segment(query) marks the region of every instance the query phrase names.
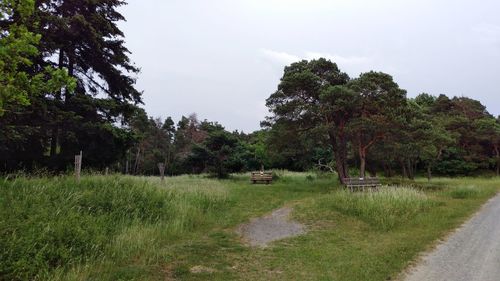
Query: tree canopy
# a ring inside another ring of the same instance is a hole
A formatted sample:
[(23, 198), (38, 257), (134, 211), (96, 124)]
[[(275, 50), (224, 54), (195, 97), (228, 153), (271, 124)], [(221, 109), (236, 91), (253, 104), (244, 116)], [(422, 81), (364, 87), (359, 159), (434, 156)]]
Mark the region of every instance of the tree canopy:
[(42, 68), (33, 70), (33, 59), (40, 54), (38, 47), (40, 43), (41, 35), (28, 30), (26, 25), (33, 14), (35, 6), (33, 0), (22, 0), (18, 1), (10, 0), (5, 0), (0, 3), (0, 44), (0, 116), (2, 116), (9, 104), (24, 106), (30, 104), (30, 97), (46, 92), (55, 91), (67, 85), (67, 91), (72, 91), (75, 87), (73, 79), (70, 79), (65, 69), (61, 69), (57, 70), (49, 66)]
[(4, 110), (11, 113), (0, 118), (0, 132), (4, 138), (0, 147), (4, 168), (10, 170), (26, 167), (46, 166), (54, 170), (65, 170), (72, 162), (73, 156), (81, 150), (87, 151), (86, 158), (92, 166), (101, 167), (117, 161), (132, 144), (133, 133), (126, 127), (141, 101), (141, 92), (135, 89), (135, 74), (139, 71), (129, 60), (122, 33), (116, 23), (124, 18), (116, 9), (126, 2), (113, 0), (83, 1), (58, 1), (52, 0), (30, 1), (2, 1), (5, 11), (1, 26), (7, 29), (2, 34), (2, 50), (0, 54), (2, 61), (18, 63), (0, 64), (4, 73), (1, 91), (2, 100), (16, 101), (26, 106), (4, 105)]

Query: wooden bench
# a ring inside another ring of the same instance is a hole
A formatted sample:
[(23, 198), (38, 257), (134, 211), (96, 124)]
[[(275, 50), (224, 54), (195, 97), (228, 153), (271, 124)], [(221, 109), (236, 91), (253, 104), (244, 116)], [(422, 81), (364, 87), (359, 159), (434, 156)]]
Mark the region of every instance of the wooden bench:
[(253, 184), (259, 183), (263, 183), (268, 184), (272, 183), (273, 177), (272, 172), (252, 172), (251, 175), (251, 180)]
[(344, 183), (349, 190), (352, 191), (360, 190), (365, 191), (367, 188), (371, 190), (373, 189), (378, 190), (381, 185), (379, 179), (375, 177), (369, 177), (367, 178), (345, 178), (343, 179)]

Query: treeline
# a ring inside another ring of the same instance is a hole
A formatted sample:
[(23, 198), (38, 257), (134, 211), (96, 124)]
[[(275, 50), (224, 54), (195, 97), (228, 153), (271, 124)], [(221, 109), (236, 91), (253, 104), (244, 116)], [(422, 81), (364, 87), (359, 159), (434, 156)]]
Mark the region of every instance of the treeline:
[(114, 166), (115, 170), (131, 174), (158, 174), (158, 163), (165, 163), (165, 173), (172, 175), (198, 173), (210, 173), (220, 178), (225, 177), (230, 173), (259, 169), (264, 157), (265, 146), (258, 133), (248, 134), (241, 132), (228, 132), (218, 122), (199, 121), (195, 113), (187, 117), (183, 117), (176, 123), (169, 117), (163, 121), (158, 118), (151, 118), (142, 110), (138, 110), (132, 119), (130, 129), (136, 137), (137, 143), (127, 151), (125, 158)]
[(206, 120), (200, 121), (195, 113), (187, 117), (183, 116), (177, 123), (170, 117), (163, 120), (159, 118), (148, 117), (144, 110), (138, 110), (132, 119), (129, 129), (135, 137), (136, 142), (127, 152), (124, 158), (112, 165), (113, 170), (135, 175), (157, 175), (159, 171), (157, 165), (164, 162), (166, 174), (172, 175), (187, 174), (209, 173), (218, 177), (226, 177), (231, 173), (276, 168), (301, 171), (316, 168), (315, 161), (320, 157), (331, 157), (331, 150), (327, 147), (314, 147), (312, 153), (307, 147), (311, 142), (305, 138), (298, 138), (294, 136), (287, 136), (287, 142), (292, 149), (277, 145), (278, 131), (264, 129), (247, 134), (239, 131), (228, 132), (220, 123)]
[(334, 168), (341, 178), (353, 176), (350, 167), (356, 167), (360, 177), (365, 177), (365, 170), (374, 175), (381, 170), (389, 177), (397, 173), (412, 179), (419, 172), (425, 171), (430, 180), (434, 171), (442, 175), (470, 175), (494, 169), (498, 176), (500, 167), (500, 118), (492, 116), (479, 101), (465, 97), (456, 97), (450, 98), (444, 95), (436, 97), (426, 94), (421, 94), (415, 98), (406, 98), (406, 91), (401, 89), (389, 74), (370, 71), (352, 80), (347, 74), (340, 71), (336, 64), (324, 59), (298, 62), (286, 67), (277, 91), (267, 99), (267, 105), (273, 114), (264, 123), (269, 129), (273, 140), (269, 143), (290, 155), (296, 150), (299, 155), (324, 154), (320, 148), (330, 148), (332, 153), (315, 159), (321, 167), (325, 162), (330, 161), (329, 167)]
[(365, 176), (365, 170), (373, 176), (380, 172), (389, 177), (397, 175), (412, 179), (418, 174), (424, 174), (431, 179), (433, 173), (450, 176), (482, 174), (495, 171), (498, 176), (500, 167), (500, 118), (493, 117), (479, 101), (464, 97), (432, 96), (424, 93), (409, 99), (388, 74), (371, 72), (352, 80), (338, 70), (334, 63), (322, 59), (312, 62), (303, 61), (286, 68), (285, 73), (277, 91), (266, 101), (274, 114), (262, 123), (264, 129), (248, 134), (241, 132), (228, 132), (218, 122), (199, 121), (195, 114), (182, 118), (176, 125), (170, 117), (164, 120), (149, 118), (142, 110), (133, 119), (131, 128), (139, 140), (119, 167), (132, 174), (158, 174), (157, 163), (166, 163), (167, 174), (210, 173), (224, 178), (228, 173), (256, 170), (262, 167), (287, 169), (300, 171), (314, 169), (338, 173), (345, 176)]
[(479, 101), (464, 97), (432, 96), (425, 93), (410, 99), (389, 74), (369, 71), (353, 79), (339, 69), (336, 64), (325, 59), (298, 62), (286, 67), (277, 90), (266, 101), (272, 115), (261, 123), (262, 129), (253, 133), (229, 132), (218, 122), (200, 121), (195, 114), (175, 121), (170, 118), (162, 120), (149, 117), (141, 107), (142, 93), (136, 89), (134, 76), (139, 70), (129, 59), (123, 35), (116, 23), (125, 19), (116, 9), (125, 2), (110, 0), (85, 1), (67, 0), (5, 0), (0, 3), (0, 172), (46, 170), (59, 172), (71, 169), (75, 154), (84, 151), (84, 168), (102, 170), (106, 168), (129, 174), (157, 174), (157, 163), (166, 163), (166, 174), (208, 173), (225, 178), (229, 173), (268, 168), (303, 170), (317, 169), (336, 172), (341, 178), (382, 172), (388, 177), (396, 175), (412, 178), (417, 174), (466, 175), (492, 172), (500, 174), (500, 119), (491, 115)]

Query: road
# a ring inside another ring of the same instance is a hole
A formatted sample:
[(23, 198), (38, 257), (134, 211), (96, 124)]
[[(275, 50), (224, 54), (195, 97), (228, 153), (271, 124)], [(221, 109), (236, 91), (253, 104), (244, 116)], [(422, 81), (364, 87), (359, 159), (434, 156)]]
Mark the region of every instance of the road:
[(422, 262), (410, 271), (406, 277), (405, 281), (500, 281), (500, 194), (495, 197), (486, 203), (476, 215), (462, 226), (443, 243), (438, 246), (435, 250), (423, 257)]

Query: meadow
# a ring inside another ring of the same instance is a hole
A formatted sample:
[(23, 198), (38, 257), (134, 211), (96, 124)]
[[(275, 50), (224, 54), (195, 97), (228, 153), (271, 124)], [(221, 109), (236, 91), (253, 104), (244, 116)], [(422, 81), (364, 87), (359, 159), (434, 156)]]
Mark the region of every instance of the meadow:
[[(394, 279), (425, 250), (430, 247), (469, 217), (488, 199), (498, 192), (500, 185), (499, 178), (436, 178), (430, 183), (423, 179), (412, 181), (384, 180), (386, 184), (379, 192), (351, 193), (340, 187), (335, 177), (311, 173), (278, 172), (279, 179), (271, 185), (250, 185), (248, 175), (234, 175), (228, 180), (209, 179), (203, 176), (183, 176), (167, 178), (165, 183), (154, 177), (110, 176), (92, 175), (84, 176), (79, 184), (70, 176), (50, 177), (17, 177), (5, 178), (0, 181), (0, 280), (385, 280)], [(245, 245), (235, 231), (238, 225), (283, 206), (294, 206), (293, 218), (306, 225), (308, 232), (304, 235), (275, 242), (266, 248), (252, 248)]]

